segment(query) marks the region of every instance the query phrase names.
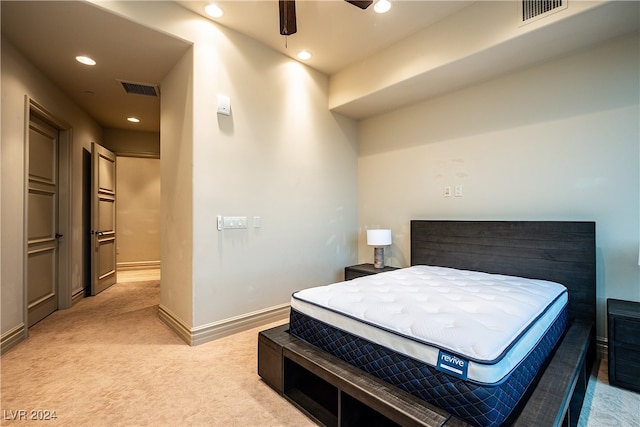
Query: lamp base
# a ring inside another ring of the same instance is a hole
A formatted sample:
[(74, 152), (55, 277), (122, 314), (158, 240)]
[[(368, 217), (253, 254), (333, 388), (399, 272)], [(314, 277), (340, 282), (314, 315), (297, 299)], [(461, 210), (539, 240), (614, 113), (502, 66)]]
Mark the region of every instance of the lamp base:
[(375, 249), (374, 247), (374, 267), (379, 269), (384, 268), (384, 248), (380, 247), (376, 247)]

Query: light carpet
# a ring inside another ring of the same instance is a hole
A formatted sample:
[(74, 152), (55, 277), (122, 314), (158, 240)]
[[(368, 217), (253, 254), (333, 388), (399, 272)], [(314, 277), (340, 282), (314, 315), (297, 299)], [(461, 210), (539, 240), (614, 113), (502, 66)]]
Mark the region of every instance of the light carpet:
[[(1, 425), (14, 426), (28, 425), (89, 426), (298, 426), (315, 425), (310, 420), (261, 381), (257, 373), (257, 337), (259, 331), (278, 324), (271, 324), (194, 347), (188, 346), (158, 319), (159, 280), (116, 284), (97, 296), (83, 299), (71, 309), (56, 312), (30, 329), (29, 338), (1, 357)], [(602, 364), (598, 377), (590, 382), (586, 403), (591, 407), (583, 411), (579, 426), (586, 427), (640, 425), (640, 394), (611, 387), (606, 382), (606, 364)], [(43, 417), (54, 412), (56, 419), (50, 421), (30, 420), (30, 416)]]
[(594, 367), (594, 373), (589, 382), (579, 422), (577, 427), (640, 427), (640, 393), (609, 385), (608, 378), (608, 367), (607, 360), (605, 359)]
[[(314, 424), (260, 380), (257, 374), (257, 335), (260, 328), (194, 347), (188, 346), (158, 319), (159, 281), (116, 284), (97, 296), (83, 299), (71, 309), (56, 312), (30, 329), (29, 338), (2, 356), (1, 379), (2, 425), (122, 426), (298, 426)], [(5, 419), (26, 410), (28, 418), (32, 411), (55, 411), (56, 419), (52, 422)]]

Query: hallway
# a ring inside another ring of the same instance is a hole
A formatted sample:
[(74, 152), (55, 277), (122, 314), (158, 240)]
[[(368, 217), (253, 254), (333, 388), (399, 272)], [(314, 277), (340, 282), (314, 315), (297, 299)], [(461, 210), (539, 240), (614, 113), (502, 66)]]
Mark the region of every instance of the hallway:
[(118, 270), (117, 273), (117, 283), (125, 283), (143, 281), (160, 280), (161, 269), (145, 269), (143, 270), (124, 270), (126, 271)]
[(1, 360), (1, 407), (4, 415), (0, 425), (43, 425), (42, 421), (17, 419), (21, 411), (49, 411), (56, 416), (56, 425), (69, 426), (183, 426), (260, 426), (267, 425), (298, 426), (314, 424), (261, 381), (256, 372), (257, 334), (262, 327), (194, 347), (188, 346), (158, 319), (159, 287), (158, 271), (130, 271), (119, 274), (118, 283), (94, 297), (86, 297), (70, 309), (56, 312), (30, 329), (29, 338), (4, 354)]

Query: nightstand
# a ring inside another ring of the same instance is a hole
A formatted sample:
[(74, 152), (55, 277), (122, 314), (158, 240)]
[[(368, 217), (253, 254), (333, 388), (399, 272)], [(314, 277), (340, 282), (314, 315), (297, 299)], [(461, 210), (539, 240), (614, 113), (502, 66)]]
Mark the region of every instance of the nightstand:
[(613, 299), (607, 299), (608, 340), (608, 367), (609, 381), (611, 385), (627, 388), (636, 391), (640, 391), (640, 303)]
[(374, 265), (369, 263), (365, 263), (367, 264), (362, 264), (345, 267), (345, 280), (351, 280), (360, 277), (364, 276), (377, 274), (383, 272), (396, 270), (399, 268), (395, 267), (386, 266), (379, 269), (374, 267)]

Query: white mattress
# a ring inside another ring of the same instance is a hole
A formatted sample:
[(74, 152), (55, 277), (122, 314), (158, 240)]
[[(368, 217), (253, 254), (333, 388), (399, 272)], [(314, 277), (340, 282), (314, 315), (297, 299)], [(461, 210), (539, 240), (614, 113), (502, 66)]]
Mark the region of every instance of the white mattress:
[[(567, 292), (564, 286), (553, 282), (430, 266), (415, 266), (329, 285), (307, 289), (294, 293), (291, 300), (292, 309), (338, 328), (434, 366), (440, 366), (449, 352), (449, 360), (463, 359), (465, 366), (464, 379), (485, 384), (500, 383), (536, 345), (567, 303)], [(451, 370), (448, 363), (440, 370)]]

